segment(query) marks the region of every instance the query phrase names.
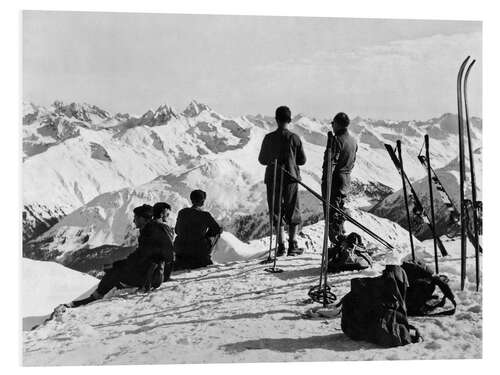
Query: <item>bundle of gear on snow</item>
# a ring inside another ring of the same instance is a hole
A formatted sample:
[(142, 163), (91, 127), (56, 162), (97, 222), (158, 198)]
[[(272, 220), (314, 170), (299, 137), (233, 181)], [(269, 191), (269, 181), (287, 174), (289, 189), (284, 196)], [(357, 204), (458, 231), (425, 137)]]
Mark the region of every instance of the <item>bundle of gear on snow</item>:
[[(409, 316), (429, 316), (454, 315), (456, 308), (456, 304), (454, 296), (448, 284), (448, 278), (444, 275), (434, 275), (432, 269), (421, 260), (417, 259), (415, 260), (410, 260), (402, 262), (402, 267), (406, 273), (408, 278), (409, 284), (406, 297), (406, 303)], [(430, 313), (434, 310), (445, 305), (447, 298), (453, 305), (453, 309), (442, 311), (435, 313)], [(440, 301), (438, 296), (434, 294), (437, 285), (443, 295)]]
[(381, 276), (372, 278), (367, 277), (351, 279), (351, 291), (344, 296), (339, 305), (342, 305), (341, 327), (343, 332), (353, 340), (363, 340), (387, 347), (396, 347), (418, 342), (421, 337), (417, 329), (408, 322), (405, 300), (408, 284), (408, 279), (402, 267), (397, 265), (387, 265)]
[(360, 235), (354, 232), (345, 237), (343, 236), (339, 238), (334, 247), (328, 249), (328, 272), (336, 273), (337, 272), (362, 270), (371, 267), (372, 263), (372, 259), (366, 250), (362, 242)]

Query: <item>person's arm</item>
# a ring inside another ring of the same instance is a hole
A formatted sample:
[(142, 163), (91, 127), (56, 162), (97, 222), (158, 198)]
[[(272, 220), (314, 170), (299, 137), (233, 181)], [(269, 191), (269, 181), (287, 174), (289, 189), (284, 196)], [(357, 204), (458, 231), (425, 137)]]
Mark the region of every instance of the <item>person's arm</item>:
[(322, 186), (326, 186), (327, 172), (327, 164), (328, 148), (325, 148), (325, 150), (323, 159), (322, 172), (322, 176), (321, 180)]
[(183, 220), (182, 219), (184, 210), (180, 210), (178, 214), (175, 227), (175, 232), (178, 236), (182, 231), (181, 228)]
[(269, 152), (268, 138), (269, 137), (265, 136), (262, 143), (261, 148), (258, 159), (259, 163), (263, 165), (268, 165), (272, 162), (270, 153)]
[(211, 214), (207, 212), (207, 222), (208, 230), (206, 234), (206, 238), (213, 237), (219, 235), (222, 231), (222, 227), (218, 224)]
[(306, 156), (303, 147), (302, 143), (299, 137), (297, 136), (298, 145), (297, 149), (296, 158), (296, 164), (297, 166), (301, 166), (305, 164), (306, 162)]

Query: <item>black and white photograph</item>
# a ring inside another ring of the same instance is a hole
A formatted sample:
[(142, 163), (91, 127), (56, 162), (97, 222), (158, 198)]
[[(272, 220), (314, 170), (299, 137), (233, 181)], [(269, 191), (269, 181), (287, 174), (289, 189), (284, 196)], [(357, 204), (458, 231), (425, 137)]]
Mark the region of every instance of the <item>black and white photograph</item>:
[(496, 250), (483, 245), (483, 28), (482, 20), (283, 16), (44, 10), (20, 10), (21, 89), (19, 134), (21, 138), (22, 250), (20, 286), (22, 366), (78, 366), (284, 362), (482, 359), (483, 355), (483, 252)]

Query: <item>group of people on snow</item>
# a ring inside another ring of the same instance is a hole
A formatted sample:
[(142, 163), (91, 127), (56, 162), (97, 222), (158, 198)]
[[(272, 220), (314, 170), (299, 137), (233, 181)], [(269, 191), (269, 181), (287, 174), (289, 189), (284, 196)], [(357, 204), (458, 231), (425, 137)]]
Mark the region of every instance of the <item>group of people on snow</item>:
[[(138, 247), (127, 258), (117, 261), (108, 267), (96, 290), (89, 297), (71, 302), (67, 307), (75, 307), (86, 304), (101, 298), (113, 288), (128, 287), (139, 287), (146, 291), (157, 287), (164, 281), (169, 280), (172, 270), (190, 269), (204, 267), (212, 264), (211, 252), (221, 233), (222, 229), (210, 213), (202, 209), (207, 196), (203, 190), (193, 190), (190, 195), (192, 206), (179, 211), (174, 231), (166, 222), (172, 208), (168, 203), (159, 202), (152, 206), (145, 204), (134, 209), (134, 224), (139, 230)], [(287, 128), (292, 118), (290, 109), (284, 105), (276, 108), (275, 117), (277, 129), (264, 137), (258, 159), (261, 164), (266, 166), (265, 179), (268, 206), (273, 225), (276, 226), (278, 243), (277, 256), (295, 256), (301, 254), (303, 250), (299, 248), (296, 237), (301, 218), (298, 189), (298, 183), (301, 179), (299, 167), (305, 164), (307, 160), (300, 137)], [(331, 155), (332, 176), (331, 193), (331, 204), (342, 210), (350, 182), (350, 174), (356, 160), (357, 142), (348, 130), (350, 120), (346, 114), (341, 112), (336, 115), (331, 123), (334, 134), (329, 133), (332, 149), (330, 154), (325, 150), (322, 175), (322, 194), (326, 197), (327, 165), (327, 157)], [(338, 242), (344, 234), (344, 218), (329, 209), (330, 215), (329, 237), (332, 244)], [(288, 225), (288, 249), (284, 243), (284, 224)], [(275, 170), (280, 172), (276, 179)]]
[(70, 302), (66, 307), (78, 307), (102, 298), (113, 288), (136, 287), (148, 291), (152, 288), (156, 288), (164, 281), (169, 280), (172, 270), (191, 269), (203, 267), (212, 264), (211, 251), (223, 230), (208, 211), (202, 210), (207, 196), (203, 190), (193, 190), (190, 195), (192, 206), (179, 211), (174, 230), (166, 223), (172, 207), (164, 202), (159, 202), (151, 206), (147, 204), (134, 208), (134, 224), (139, 230), (138, 245), (135, 251), (124, 259), (116, 261), (105, 269), (105, 273), (94, 292), (87, 298)]
[[(276, 108), (275, 117), (278, 129), (266, 135), (263, 141), (259, 156), (259, 162), (266, 166), (265, 179), (269, 212), (274, 211), (271, 215), (276, 230), (278, 242), (277, 256), (285, 255), (284, 234), (284, 224), (288, 225), (288, 244), (287, 255), (292, 256), (301, 254), (302, 250), (298, 248), (296, 237), (298, 227), (301, 223), (301, 217), (298, 190), (298, 183), (301, 179), (299, 167), (305, 164), (307, 159), (299, 136), (287, 129), (292, 118), (290, 109), (284, 105)], [(350, 121), (348, 116), (344, 112), (337, 113), (331, 123), (333, 134), (329, 132), (329, 137), (334, 137), (330, 141), (332, 149), (330, 154), (332, 179), (330, 201), (332, 205), (340, 210), (344, 210), (344, 202), (347, 196), (351, 180), (350, 175), (355, 163), (358, 146), (355, 138), (349, 133), (348, 128)], [(329, 238), (332, 243), (337, 243), (344, 234), (344, 217), (333, 210), (329, 210)], [(326, 198), (327, 180), (327, 160), (329, 153), (325, 149), (322, 171), (322, 195)], [(278, 176), (274, 176), (274, 161), (277, 161)], [(278, 218), (280, 208), (283, 217)], [(283, 174), (279, 173), (281, 169), (285, 170)], [(282, 220), (281, 224), (277, 220)]]

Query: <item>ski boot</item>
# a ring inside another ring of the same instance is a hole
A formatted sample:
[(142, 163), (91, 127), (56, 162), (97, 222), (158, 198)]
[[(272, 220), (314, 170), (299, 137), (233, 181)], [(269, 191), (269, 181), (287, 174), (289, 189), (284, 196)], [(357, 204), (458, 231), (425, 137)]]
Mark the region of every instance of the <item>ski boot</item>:
[(303, 254), (304, 250), (298, 247), (297, 241), (293, 240), (295, 241), (290, 241), (289, 244), (287, 255), (288, 256), (297, 256)]

